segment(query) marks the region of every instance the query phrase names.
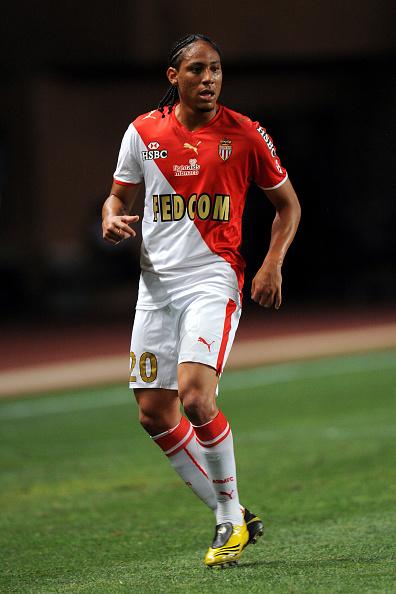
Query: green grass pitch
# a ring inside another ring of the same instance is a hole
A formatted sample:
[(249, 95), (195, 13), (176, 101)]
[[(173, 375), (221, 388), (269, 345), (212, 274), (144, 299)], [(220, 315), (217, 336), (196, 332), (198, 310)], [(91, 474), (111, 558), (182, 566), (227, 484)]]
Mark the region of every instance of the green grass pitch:
[(214, 521), (211, 514), (173, 472), (166, 459), (140, 428), (128, 389), (121, 386), (58, 394), (0, 403), (1, 458), (0, 523), (0, 591), (24, 593), (122, 593), (131, 592), (163, 594), (266, 593), (396, 593), (395, 547), (396, 531), (396, 352), (384, 352), (280, 365), (239, 372), (226, 372), (221, 384), (220, 406), (231, 421), (236, 446), (241, 501), (264, 518), (267, 533), (255, 547), (249, 545), (236, 568), (209, 570), (201, 563), (212, 536)]

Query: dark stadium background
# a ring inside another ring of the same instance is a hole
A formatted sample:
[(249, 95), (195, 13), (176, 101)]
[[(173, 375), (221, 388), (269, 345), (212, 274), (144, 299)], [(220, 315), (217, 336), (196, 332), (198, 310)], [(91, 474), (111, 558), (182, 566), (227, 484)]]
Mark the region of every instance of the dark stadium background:
[[(0, 158), (1, 223), (0, 244), (0, 319), (4, 325), (43, 319), (48, 326), (54, 320), (121, 319), (129, 322), (138, 276), (138, 243), (113, 248), (103, 244), (100, 234), (100, 207), (109, 189), (121, 138), (129, 122), (139, 113), (154, 108), (166, 88), (165, 69), (168, 50), (173, 41), (190, 31), (204, 32), (213, 37), (223, 49), (224, 79), (222, 102), (259, 120), (272, 134), (304, 208), (301, 226), (284, 266), (285, 306), (347, 310), (359, 307), (377, 309), (394, 305), (396, 278), (394, 265), (395, 239), (394, 141), (396, 93), (394, 82), (394, 3), (390, 0), (321, 1), (266, 3), (260, 1), (207, 3), (100, 1), (86, 3), (71, 1), (63, 5), (46, 0), (39, 3), (10, 3), (2, 11), (1, 27)], [(273, 212), (264, 196), (252, 188), (248, 199), (244, 225), (244, 252), (248, 260), (246, 288), (266, 251)], [(246, 307), (255, 308), (246, 298)]]

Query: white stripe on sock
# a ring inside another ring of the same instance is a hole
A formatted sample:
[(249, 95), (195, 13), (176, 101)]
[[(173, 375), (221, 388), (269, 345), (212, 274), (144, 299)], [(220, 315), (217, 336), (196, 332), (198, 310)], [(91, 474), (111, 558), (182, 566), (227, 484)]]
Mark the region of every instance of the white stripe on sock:
[(176, 425), (176, 426), (166, 431), (161, 433), (154, 436), (149, 436), (152, 438), (150, 439), (156, 440), (164, 436), (169, 434), (175, 430), (179, 425), (181, 421)]
[(229, 424), (227, 421), (226, 429), (225, 427), (224, 431), (213, 439), (206, 441), (204, 441), (198, 437), (199, 443), (205, 446), (208, 446), (222, 439), (222, 437), (224, 437), (229, 429)]
[(192, 428), (191, 424), (188, 432), (184, 437), (183, 439), (179, 441), (176, 445), (172, 447), (168, 450), (164, 452), (166, 456), (167, 455), (168, 455), (178, 448), (184, 443), (185, 443), (190, 436), (193, 431), (193, 426)]

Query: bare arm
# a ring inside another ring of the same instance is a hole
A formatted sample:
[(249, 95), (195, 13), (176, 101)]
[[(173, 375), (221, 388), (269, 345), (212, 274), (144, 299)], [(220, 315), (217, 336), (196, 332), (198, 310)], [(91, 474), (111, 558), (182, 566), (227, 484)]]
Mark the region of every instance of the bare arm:
[(300, 220), (301, 210), (298, 199), (290, 181), (288, 179), (281, 187), (273, 190), (266, 191), (267, 196), (274, 206), (276, 210), (276, 214), (272, 226), (270, 246), (264, 261), (253, 280), (251, 291), (251, 295), (252, 299), (261, 305), (268, 308), (274, 306), (279, 310), (282, 300), (281, 286), (282, 282), (281, 269), (285, 255), (295, 235)]
[(118, 244), (121, 240), (136, 236), (136, 233), (130, 225), (139, 221), (139, 216), (135, 215), (131, 215), (133, 205), (139, 193), (142, 184), (138, 184), (130, 186), (119, 185), (114, 182), (111, 189), (110, 195), (106, 200), (102, 209), (102, 220), (103, 238), (113, 244)]

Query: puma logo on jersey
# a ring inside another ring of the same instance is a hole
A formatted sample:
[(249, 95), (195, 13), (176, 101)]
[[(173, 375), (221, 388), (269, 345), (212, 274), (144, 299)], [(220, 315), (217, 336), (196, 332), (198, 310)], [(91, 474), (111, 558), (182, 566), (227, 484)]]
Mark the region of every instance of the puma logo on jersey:
[(184, 143), (184, 148), (192, 150), (198, 155), (198, 148), (197, 148), (201, 142), (200, 140), (195, 146), (190, 144), (191, 143)]
[(156, 117), (153, 117), (152, 113), (153, 114), (158, 110), (153, 110), (148, 113), (150, 114), (148, 114), (143, 118), (142, 118), (143, 120), (148, 119), (154, 119), (155, 121)]
[(230, 491), (232, 492), (226, 492), (222, 491), (218, 493), (221, 495), (224, 495), (228, 497), (231, 501), (232, 499), (232, 495), (234, 492), (234, 490)]
[(211, 352), (211, 345), (216, 341), (213, 341), (210, 343), (207, 342), (204, 338), (200, 337), (198, 338), (198, 342), (200, 342), (204, 344), (208, 347), (209, 352)]

